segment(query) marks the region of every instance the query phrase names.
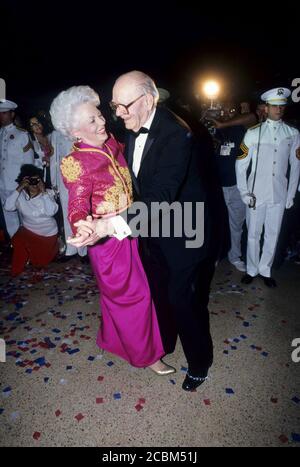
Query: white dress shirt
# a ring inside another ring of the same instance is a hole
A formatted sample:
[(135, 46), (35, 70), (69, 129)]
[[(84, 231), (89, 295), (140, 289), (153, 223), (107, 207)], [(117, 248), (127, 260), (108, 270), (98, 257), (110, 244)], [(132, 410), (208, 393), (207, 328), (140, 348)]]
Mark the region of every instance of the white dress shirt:
[[(148, 135), (148, 133), (141, 133), (140, 135), (136, 137), (133, 158), (132, 170), (135, 176), (137, 177), (140, 169), (141, 161), (143, 152), (146, 142)], [(148, 129), (149, 130), (155, 115), (156, 109), (154, 109), (154, 110), (146, 122), (143, 126), (143, 127)]]

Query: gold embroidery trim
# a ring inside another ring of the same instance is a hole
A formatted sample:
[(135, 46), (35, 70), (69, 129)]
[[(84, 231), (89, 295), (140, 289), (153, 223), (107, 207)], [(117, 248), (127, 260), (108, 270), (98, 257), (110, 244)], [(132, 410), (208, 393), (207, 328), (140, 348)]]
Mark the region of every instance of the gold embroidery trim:
[(73, 182), (77, 181), (82, 173), (82, 170), (80, 162), (76, 160), (73, 156), (69, 156), (63, 159), (60, 166), (62, 175), (64, 176), (68, 183), (69, 182)]

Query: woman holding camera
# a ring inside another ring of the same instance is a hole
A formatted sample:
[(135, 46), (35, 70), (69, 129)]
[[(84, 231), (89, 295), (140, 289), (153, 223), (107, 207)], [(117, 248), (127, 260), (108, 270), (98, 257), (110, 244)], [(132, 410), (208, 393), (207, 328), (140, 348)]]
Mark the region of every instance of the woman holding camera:
[(26, 164), (21, 167), (20, 173), (16, 180), (19, 184), (17, 188), (7, 199), (4, 206), (5, 210), (10, 211), (18, 210), (22, 225), (12, 238), (13, 252), (11, 275), (14, 277), (22, 273), (28, 261), (35, 267), (39, 269), (48, 265), (58, 253), (58, 234), (57, 224), (54, 216), (58, 209), (58, 207), (51, 190), (46, 190), (43, 180), (43, 170), (36, 167), (30, 164)]

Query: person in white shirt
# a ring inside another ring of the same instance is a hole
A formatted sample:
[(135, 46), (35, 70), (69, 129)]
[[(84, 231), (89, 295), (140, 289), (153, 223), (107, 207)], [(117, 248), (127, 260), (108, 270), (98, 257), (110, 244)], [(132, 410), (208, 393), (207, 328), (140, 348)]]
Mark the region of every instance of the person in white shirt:
[[(17, 104), (9, 100), (5, 100), (0, 103), (0, 191), (0, 199), (3, 206), (8, 196), (16, 189), (17, 184), (15, 180), (18, 175), (23, 164), (34, 164), (34, 154), (28, 132), (15, 126), (14, 122), (15, 116), (15, 111)], [(20, 224), (19, 217), (17, 211), (8, 212), (3, 209), (4, 219), (5, 217), (6, 230), (11, 238), (18, 229)]]
[(39, 270), (47, 265), (54, 259), (58, 252), (58, 234), (57, 224), (54, 216), (58, 209), (52, 190), (46, 190), (42, 179), (43, 175), (43, 171), (31, 164), (26, 164), (21, 167), (20, 173), (16, 181), (19, 184), (6, 200), (4, 206), (4, 210), (11, 212), (18, 211), (22, 225), (12, 238), (13, 252), (11, 275), (14, 277), (22, 273), (28, 261)]
[[(291, 93), (287, 88), (275, 88), (264, 93), (261, 98), (266, 104), (267, 120), (248, 130), (241, 145), (242, 154), (237, 158), (236, 165), (237, 185), (243, 201), (247, 205), (246, 216), (248, 232), (247, 253), (247, 273), (242, 279), (243, 283), (250, 284), (255, 276), (260, 275), (263, 279), (266, 286), (271, 287), (276, 287), (276, 282), (271, 276), (271, 271), (282, 221), (284, 210), (292, 207), (299, 179), (300, 167), (300, 161), (295, 157), (296, 151), (300, 144), (300, 138), (298, 130), (282, 121), (287, 100)], [(260, 239), (264, 226), (264, 242), (260, 256)], [(249, 176), (247, 179), (247, 170), (252, 162)], [(289, 181), (287, 177), (288, 167), (290, 167)]]

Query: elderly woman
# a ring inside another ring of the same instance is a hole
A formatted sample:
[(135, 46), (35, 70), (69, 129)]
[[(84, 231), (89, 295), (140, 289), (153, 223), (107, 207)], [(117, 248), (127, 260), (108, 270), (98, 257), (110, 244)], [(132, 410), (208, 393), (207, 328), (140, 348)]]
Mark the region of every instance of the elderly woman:
[(13, 211), (17, 210), (21, 219), (22, 225), (12, 238), (13, 251), (11, 275), (14, 277), (22, 273), (28, 261), (40, 271), (41, 268), (45, 267), (54, 259), (58, 252), (58, 231), (56, 221), (53, 217), (57, 211), (58, 207), (51, 190), (46, 190), (42, 180), (43, 176), (43, 171), (31, 164), (24, 164), (16, 181), (19, 184), (15, 191), (6, 199), (4, 209), (8, 211)]
[(122, 151), (121, 145), (106, 131), (104, 118), (97, 107), (100, 103), (99, 96), (88, 86), (75, 86), (60, 93), (52, 102), (50, 113), (54, 127), (64, 135), (76, 141), (71, 154), (62, 160), (61, 167), (64, 182), (69, 192), (68, 216), (74, 234), (80, 236), (80, 231), (75, 227), (90, 214), (95, 218), (103, 217), (107, 219), (107, 233), (111, 235), (89, 249), (90, 260), (99, 286), (102, 317), (102, 324), (98, 332), (97, 341), (98, 346), (126, 360), (135, 367), (149, 367), (156, 373), (162, 375), (173, 373), (175, 370), (160, 360), (164, 353), (154, 305), (151, 298), (148, 282), (139, 257), (137, 240), (114, 233), (114, 225), (117, 231), (121, 219), (118, 214), (129, 207), (132, 202), (132, 189), (130, 175)]

